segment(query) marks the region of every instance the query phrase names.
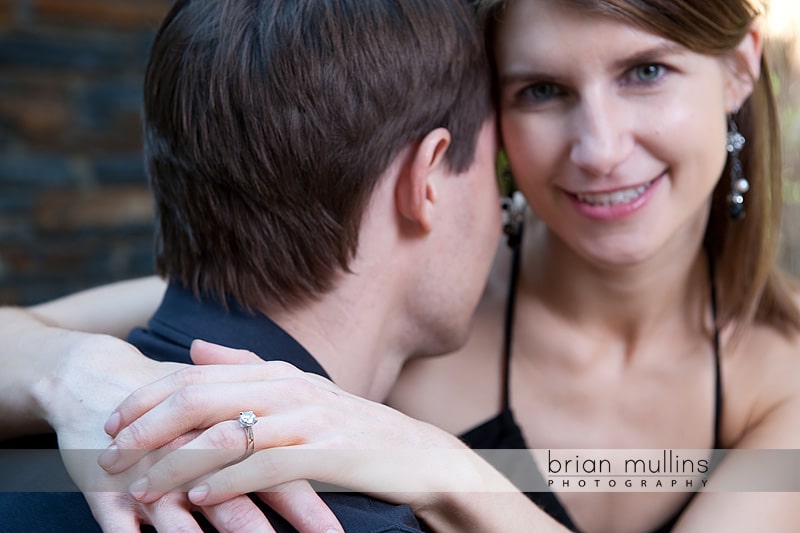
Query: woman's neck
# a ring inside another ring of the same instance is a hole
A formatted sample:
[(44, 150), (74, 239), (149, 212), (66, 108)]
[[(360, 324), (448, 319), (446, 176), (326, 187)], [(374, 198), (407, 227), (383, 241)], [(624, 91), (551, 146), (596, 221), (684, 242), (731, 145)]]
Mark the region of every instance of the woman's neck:
[(521, 275), (518, 288), (523, 295), (528, 292), (551, 312), (559, 315), (584, 331), (616, 339), (633, 346), (668, 325), (671, 330), (676, 326), (687, 331), (705, 330), (707, 318), (709, 286), (706, 255), (699, 240), (692, 242), (687, 238), (676, 239), (652, 256), (637, 264), (620, 267), (610, 267), (598, 265), (576, 253), (565, 243), (542, 224), (534, 222), (528, 225), (524, 242)]

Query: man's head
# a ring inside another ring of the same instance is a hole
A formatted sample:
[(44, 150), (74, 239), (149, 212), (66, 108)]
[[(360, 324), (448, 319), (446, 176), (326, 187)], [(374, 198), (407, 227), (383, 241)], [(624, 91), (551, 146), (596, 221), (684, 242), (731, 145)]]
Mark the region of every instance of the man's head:
[(465, 0), (185, 0), (176, 2), (156, 37), (145, 79), (145, 151), (159, 218), (158, 271), (202, 293), (256, 307), (266, 300), (292, 305), (330, 290), (336, 274), (346, 270), (357, 249), (361, 219), (378, 179), (399, 153), (437, 128), (446, 128), (452, 138), (443, 157), (454, 173), (466, 170), (473, 161), (476, 138), (491, 111), (488, 68), (480, 36)]

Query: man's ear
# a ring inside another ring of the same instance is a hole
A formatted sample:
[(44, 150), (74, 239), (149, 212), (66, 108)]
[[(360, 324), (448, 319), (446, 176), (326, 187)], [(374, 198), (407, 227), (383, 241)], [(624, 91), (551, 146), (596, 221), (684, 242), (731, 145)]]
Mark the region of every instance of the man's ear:
[(757, 23), (752, 23), (746, 35), (732, 52), (730, 63), (731, 77), (726, 95), (726, 110), (730, 113), (738, 111), (745, 101), (753, 92), (755, 85), (761, 74), (761, 61), (763, 49), (763, 40), (760, 28)]
[(396, 191), (396, 201), (398, 211), (403, 218), (418, 225), (426, 232), (430, 231), (432, 223), (434, 210), (437, 200), (435, 177), (447, 168), (444, 156), (450, 144), (451, 140), (449, 130), (442, 128), (438, 128), (428, 133), (417, 145), (412, 147), (408, 157), (408, 163), (397, 180)]

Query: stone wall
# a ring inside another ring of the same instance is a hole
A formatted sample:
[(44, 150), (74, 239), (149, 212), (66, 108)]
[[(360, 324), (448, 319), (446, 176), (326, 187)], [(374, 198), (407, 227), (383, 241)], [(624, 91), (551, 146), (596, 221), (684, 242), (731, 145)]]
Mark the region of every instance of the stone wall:
[(152, 209), (141, 156), (141, 86), (146, 57), (154, 32), (170, 4), (169, 0), (0, 0), (0, 304), (30, 304), (103, 282), (153, 273), (152, 244), (153, 236)]

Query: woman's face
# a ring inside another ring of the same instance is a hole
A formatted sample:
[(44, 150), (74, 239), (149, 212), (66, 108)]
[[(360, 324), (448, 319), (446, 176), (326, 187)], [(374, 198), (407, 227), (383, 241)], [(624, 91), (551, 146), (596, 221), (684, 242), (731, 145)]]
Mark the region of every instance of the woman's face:
[(545, 0), (519, 0), (512, 2), (499, 29), (496, 49), (501, 99), (501, 133), (516, 182), (540, 218), (576, 253), (601, 266), (635, 265), (662, 250), (679, 250), (683, 242), (696, 247), (704, 230), (711, 194), (726, 162), (726, 114), (738, 108), (741, 92), (733, 89), (735, 83), (745, 83), (732, 75), (730, 61), (694, 53), (674, 42), (608, 18), (591, 15)]

